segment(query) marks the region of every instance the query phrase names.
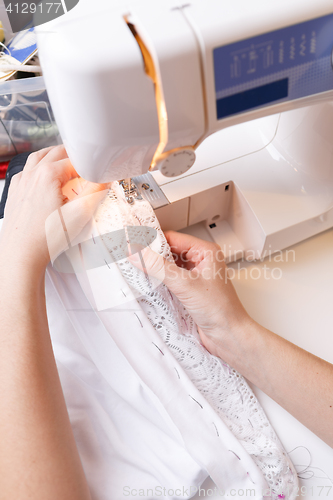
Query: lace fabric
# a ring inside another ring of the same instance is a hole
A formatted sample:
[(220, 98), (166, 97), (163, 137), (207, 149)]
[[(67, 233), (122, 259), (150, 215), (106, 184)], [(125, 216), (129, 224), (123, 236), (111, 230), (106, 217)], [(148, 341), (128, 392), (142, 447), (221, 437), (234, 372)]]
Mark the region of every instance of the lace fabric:
[(113, 260), (117, 262), (121, 272), (151, 324), (189, 378), (209, 404), (251, 457), (263, 475), (271, 492), (269, 496), (274, 500), (286, 498), (294, 499), (297, 493), (297, 474), (281, 443), (266, 416), (256, 397), (243, 377), (225, 362), (213, 356), (202, 346), (194, 321), (184, 307), (163, 283), (157, 286), (127, 260), (123, 258), (126, 252), (127, 242), (125, 238), (115, 244), (111, 232), (131, 226), (132, 233), (138, 226), (137, 239), (140, 240), (140, 226), (156, 229), (157, 237), (149, 246), (168, 260), (172, 260), (172, 253), (161, 229), (156, 216), (148, 202), (137, 199), (133, 205), (128, 204), (119, 185), (115, 182), (107, 196), (98, 209), (95, 218), (99, 234)]

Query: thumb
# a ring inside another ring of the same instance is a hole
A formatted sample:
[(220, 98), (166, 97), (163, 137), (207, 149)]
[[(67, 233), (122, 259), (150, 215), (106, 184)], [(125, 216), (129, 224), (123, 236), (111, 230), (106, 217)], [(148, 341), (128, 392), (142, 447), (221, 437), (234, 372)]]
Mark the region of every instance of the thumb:
[(108, 193), (108, 189), (101, 190), (95, 187), (89, 186), (84, 195), (82, 194), (72, 201), (65, 204), (57, 210), (52, 213), (47, 219), (45, 225), (47, 243), (51, 261), (53, 262), (61, 253), (83, 241), (90, 239), (92, 232), (93, 215), (100, 203)]
[(139, 269), (151, 276), (162, 282), (179, 298), (187, 291), (190, 272), (185, 269), (179, 267), (173, 262), (171, 262), (163, 258), (163, 256), (146, 247), (144, 250), (128, 256), (129, 261)]
[(82, 191), (79, 193), (78, 198), (81, 198), (88, 195), (96, 193), (106, 191), (104, 190), (109, 190), (111, 186), (111, 183), (99, 184), (101, 183), (94, 183), (87, 181), (86, 182), (83, 186)]

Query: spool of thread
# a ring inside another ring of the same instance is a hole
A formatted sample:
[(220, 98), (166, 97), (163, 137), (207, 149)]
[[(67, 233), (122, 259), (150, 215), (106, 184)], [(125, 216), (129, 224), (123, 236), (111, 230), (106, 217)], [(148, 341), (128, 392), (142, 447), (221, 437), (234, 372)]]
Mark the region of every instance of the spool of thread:
[(0, 162), (0, 179), (5, 179), (7, 170), (9, 163), (9, 161), (5, 162)]

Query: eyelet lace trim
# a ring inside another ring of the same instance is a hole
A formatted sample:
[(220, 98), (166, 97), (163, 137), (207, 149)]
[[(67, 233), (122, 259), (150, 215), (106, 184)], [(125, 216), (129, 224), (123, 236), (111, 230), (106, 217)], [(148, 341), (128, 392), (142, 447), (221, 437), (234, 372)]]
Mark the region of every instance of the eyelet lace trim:
[[(210, 354), (202, 345), (193, 319), (176, 297), (162, 284), (154, 289), (141, 271), (137, 270), (128, 260), (124, 259), (117, 264), (128, 284), (135, 293), (142, 308), (151, 323), (190, 379), (251, 456), (263, 474), (271, 491), (273, 500), (286, 498), (289, 491), (289, 498), (295, 498), (297, 485), (297, 475), (291, 462), (256, 397), (250, 388), (243, 376), (225, 362)], [(149, 203), (144, 200), (136, 200), (132, 206), (126, 202), (118, 183), (113, 183), (110, 192), (99, 208), (96, 214), (96, 221), (99, 233), (114, 260), (120, 260), (124, 255), (127, 243), (125, 238), (120, 245), (115, 246), (108, 234), (112, 231), (131, 226), (131, 232), (135, 231), (132, 226), (138, 226), (137, 241), (146, 246), (140, 227), (147, 226), (156, 230), (158, 236), (151, 247), (166, 259), (172, 260), (172, 255), (156, 216)]]

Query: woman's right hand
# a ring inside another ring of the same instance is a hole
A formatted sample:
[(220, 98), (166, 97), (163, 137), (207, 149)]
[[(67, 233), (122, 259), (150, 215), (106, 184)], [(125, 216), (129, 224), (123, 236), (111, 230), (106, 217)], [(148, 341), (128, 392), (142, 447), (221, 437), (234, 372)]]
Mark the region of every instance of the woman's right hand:
[(210, 353), (221, 358), (269, 396), (330, 445), (333, 446), (332, 407), (333, 381), (333, 365), (307, 352), (263, 327), (251, 319), (243, 307), (228, 276), (222, 252), (219, 246), (191, 236), (171, 231), (165, 234), (175, 258), (176, 263), (168, 262), (148, 248), (141, 253), (148, 273), (163, 281), (184, 305), (197, 324), (202, 343)]
[[(180, 300), (196, 322), (202, 343), (211, 353), (228, 361), (232, 357), (232, 352), (246, 330), (246, 326), (250, 324), (252, 320), (244, 309), (229, 278), (222, 250), (217, 244), (205, 241), (192, 236), (168, 230), (165, 234), (175, 260), (174, 263), (167, 261), (160, 255), (147, 248), (142, 253), (143, 260), (148, 274), (162, 281), (176, 296)], [(129, 258), (137, 267), (142, 267), (137, 253)]]

